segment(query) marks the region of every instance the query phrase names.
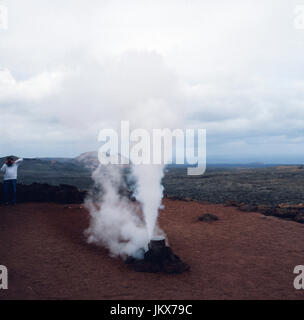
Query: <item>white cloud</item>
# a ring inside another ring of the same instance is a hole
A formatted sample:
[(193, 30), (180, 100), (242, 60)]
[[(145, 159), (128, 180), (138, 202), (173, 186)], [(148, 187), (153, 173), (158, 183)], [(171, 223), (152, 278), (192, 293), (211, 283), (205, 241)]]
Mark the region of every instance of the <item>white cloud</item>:
[(59, 72), (42, 73), (38, 75), (22, 81), (17, 81), (12, 75), (8, 69), (3, 69), (5, 70), (0, 70), (0, 103), (5, 104), (3, 103), (22, 102), (40, 100), (45, 98), (56, 93), (56, 91), (60, 90), (61, 85), (60, 84), (63, 75)]

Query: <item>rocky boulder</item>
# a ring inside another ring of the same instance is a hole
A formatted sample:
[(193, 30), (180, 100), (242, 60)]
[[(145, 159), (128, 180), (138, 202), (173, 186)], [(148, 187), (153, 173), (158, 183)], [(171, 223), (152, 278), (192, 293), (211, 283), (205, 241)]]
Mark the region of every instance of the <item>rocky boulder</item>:
[(204, 214), (200, 216), (199, 216), (198, 220), (202, 222), (209, 222), (218, 221), (219, 219), (216, 215), (208, 213), (207, 213), (205, 214)]

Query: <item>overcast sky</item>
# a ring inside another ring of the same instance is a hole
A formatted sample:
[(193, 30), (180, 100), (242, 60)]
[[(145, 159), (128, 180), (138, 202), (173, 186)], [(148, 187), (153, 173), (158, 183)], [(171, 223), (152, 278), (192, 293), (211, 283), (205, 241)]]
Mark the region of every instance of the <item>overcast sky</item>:
[(127, 0), (51, 0), (0, 0), (0, 4), (8, 7), (8, 30), (0, 30), (0, 156), (11, 154), (26, 157), (41, 157), (50, 156), (73, 157), (98, 148), (97, 138), (99, 130), (111, 124), (115, 126), (121, 120), (129, 120), (136, 126), (145, 123), (167, 126), (207, 128), (207, 156), (213, 162), (303, 162), (304, 156), (304, 29), (295, 29), (296, 7), (302, 1), (278, 0), (253, 1), (249, 0)]

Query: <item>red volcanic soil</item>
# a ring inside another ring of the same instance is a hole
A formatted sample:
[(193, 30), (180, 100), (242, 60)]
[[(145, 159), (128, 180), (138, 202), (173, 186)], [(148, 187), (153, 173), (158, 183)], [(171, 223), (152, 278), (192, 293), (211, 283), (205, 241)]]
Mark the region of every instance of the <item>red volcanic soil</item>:
[[(83, 233), (89, 222), (88, 212), (76, 205), (66, 209), (63, 205), (51, 204), (24, 204), (13, 207), (0, 207), (0, 264), (8, 266), (9, 275), (9, 290), (0, 290), (0, 299), (295, 299), (304, 299), (304, 291), (293, 289), (294, 266), (304, 264), (304, 225), (271, 217), (266, 217), (258, 213), (239, 212), (236, 208), (190, 202), (164, 200), (165, 208), (160, 215), (160, 224), (167, 234), (171, 245), (175, 253), (191, 266), (191, 272), (176, 275), (160, 274), (138, 273), (130, 269), (119, 259), (111, 258), (105, 249), (86, 244)], [(216, 214), (220, 220), (210, 223), (198, 221), (198, 217), (205, 213)]]

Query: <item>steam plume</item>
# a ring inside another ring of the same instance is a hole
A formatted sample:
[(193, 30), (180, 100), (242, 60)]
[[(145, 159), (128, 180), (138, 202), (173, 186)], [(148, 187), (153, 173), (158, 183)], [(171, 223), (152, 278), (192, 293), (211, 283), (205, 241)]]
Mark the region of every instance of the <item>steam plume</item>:
[(153, 237), (155, 231), (155, 227), (157, 220), (158, 214), (162, 199), (163, 195), (163, 188), (161, 184), (162, 179), (164, 174), (162, 165), (135, 165), (133, 168), (134, 175), (137, 179), (137, 186), (136, 191), (134, 195), (139, 202), (141, 203), (143, 211), (147, 229), (149, 240)]
[(148, 233), (144, 221), (140, 218), (140, 214), (138, 206), (125, 197), (120, 194), (120, 189), (124, 184), (119, 166), (112, 166), (99, 166), (93, 173), (93, 177), (97, 194), (91, 194), (86, 201), (86, 205), (90, 212), (91, 216), (90, 226), (86, 231), (89, 243), (94, 243), (105, 247), (115, 256), (137, 256), (141, 254), (138, 252), (141, 248), (146, 249), (148, 242)]
[[(121, 195), (120, 188), (125, 188), (119, 167), (107, 166), (100, 167), (92, 174), (97, 190), (97, 197), (87, 199), (86, 204), (89, 209), (91, 216), (90, 226), (86, 232), (90, 243), (95, 243), (107, 247), (113, 255), (125, 256), (129, 255), (136, 256), (142, 254), (140, 249), (146, 250), (149, 241), (153, 235), (158, 235), (164, 233), (157, 227), (157, 219), (162, 199), (163, 191), (162, 183), (164, 165), (133, 165), (132, 174), (136, 181), (133, 195), (139, 203), (140, 207)], [(116, 67), (108, 70), (109, 80), (105, 82), (102, 90), (106, 91), (107, 103), (111, 102), (115, 109), (111, 123), (117, 123), (123, 119), (131, 119), (132, 125), (136, 128), (143, 128), (149, 130), (156, 128), (167, 128), (175, 126), (179, 118), (179, 114), (175, 103), (171, 103), (174, 95), (180, 90), (176, 75), (167, 67), (161, 57), (155, 53), (140, 53), (128, 52), (122, 56), (120, 61)]]

